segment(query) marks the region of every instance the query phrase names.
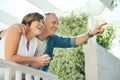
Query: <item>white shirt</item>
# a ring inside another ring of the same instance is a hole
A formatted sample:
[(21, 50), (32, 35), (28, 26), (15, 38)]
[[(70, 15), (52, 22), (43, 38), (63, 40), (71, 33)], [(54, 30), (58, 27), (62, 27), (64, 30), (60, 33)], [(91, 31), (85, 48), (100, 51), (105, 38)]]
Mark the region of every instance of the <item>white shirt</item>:
[(39, 40), (38, 42), (38, 46), (36, 51), (36, 55), (39, 56), (42, 54), (44, 54), (46, 50), (47, 46), (47, 39), (43, 41)]

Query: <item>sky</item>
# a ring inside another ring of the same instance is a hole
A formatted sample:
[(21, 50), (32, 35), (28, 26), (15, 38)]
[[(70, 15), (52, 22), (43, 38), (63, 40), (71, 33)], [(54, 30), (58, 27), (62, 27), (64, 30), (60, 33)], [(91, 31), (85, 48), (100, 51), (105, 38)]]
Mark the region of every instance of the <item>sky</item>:
[[(3, 10), (7, 12), (21, 20), (24, 15), (29, 13), (30, 12), (35, 12), (33, 11), (37, 12), (35, 11), (42, 13), (44, 13), (44, 11), (43, 11), (37, 7), (30, 3), (26, 0), (1, 0), (0, 5), (0, 10)], [(89, 12), (89, 11), (93, 11), (91, 10), (86, 9), (89, 8), (90, 3), (94, 5), (91, 7), (94, 7), (93, 12), (94, 13), (98, 13), (100, 11), (101, 7), (98, 6), (101, 4), (99, 0), (47, 0), (56, 7), (60, 9), (63, 12), (65, 12), (76, 9), (81, 9), (79, 10), (83, 9)], [(118, 4), (119, 5), (112, 10), (109, 10), (109, 9), (105, 7), (105, 8), (101, 14), (97, 15), (96, 18), (99, 18), (104, 20), (109, 23), (113, 23), (115, 21), (120, 22), (120, 2), (119, 0)], [(119, 58), (120, 58), (120, 47), (119, 42), (120, 36), (119, 35), (118, 36), (116, 43), (115, 41), (116, 45), (115, 47), (114, 45), (113, 54)], [(0, 28), (3, 27), (9, 26), (8, 25), (1, 23), (0, 24)], [(118, 35), (119, 34), (119, 29), (118, 31)]]

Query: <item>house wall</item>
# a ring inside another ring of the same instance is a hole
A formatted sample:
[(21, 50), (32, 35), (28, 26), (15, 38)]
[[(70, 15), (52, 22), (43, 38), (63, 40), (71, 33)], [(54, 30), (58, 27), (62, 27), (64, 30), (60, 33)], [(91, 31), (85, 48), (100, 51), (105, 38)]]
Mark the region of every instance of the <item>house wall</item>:
[(104, 48), (97, 44), (88, 44), (84, 46), (84, 50), (83, 50), (85, 54), (85, 68), (86, 80), (120, 80), (120, 60), (116, 57), (110, 53), (105, 50)]

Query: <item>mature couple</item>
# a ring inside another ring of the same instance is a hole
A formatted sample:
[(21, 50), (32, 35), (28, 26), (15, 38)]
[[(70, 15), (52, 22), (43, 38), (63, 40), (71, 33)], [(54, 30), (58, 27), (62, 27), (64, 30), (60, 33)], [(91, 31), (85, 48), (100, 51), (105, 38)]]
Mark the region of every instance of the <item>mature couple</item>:
[(82, 35), (80, 35), (73, 37), (69, 37), (65, 38), (57, 35), (55, 35), (56, 30), (57, 32), (59, 22), (58, 19), (58, 18), (55, 13), (49, 13), (45, 14), (45, 17), (42, 15), (38, 13), (29, 13), (31, 14), (27, 14), (23, 19), (21, 24), (15, 24), (10, 27), (6, 30), (1, 33), (0, 48), (1, 53), (0, 54), (0, 58), (8, 60), (21, 64), (30, 66), (34, 68), (40, 69), (44, 71), (48, 71), (50, 60), (51, 60), (53, 51), (55, 47), (66, 48), (75, 47), (85, 42), (92, 36), (103, 33), (104, 29), (102, 27), (107, 23), (101, 24), (97, 27), (91, 31)]

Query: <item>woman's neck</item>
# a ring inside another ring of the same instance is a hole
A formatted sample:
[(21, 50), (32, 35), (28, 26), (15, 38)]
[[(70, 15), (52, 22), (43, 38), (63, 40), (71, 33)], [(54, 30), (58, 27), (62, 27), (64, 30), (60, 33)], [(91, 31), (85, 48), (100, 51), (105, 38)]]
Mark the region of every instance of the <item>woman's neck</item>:
[(25, 35), (27, 39), (28, 43), (34, 36), (32, 32), (32, 31), (29, 30), (31, 29), (28, 29)]

